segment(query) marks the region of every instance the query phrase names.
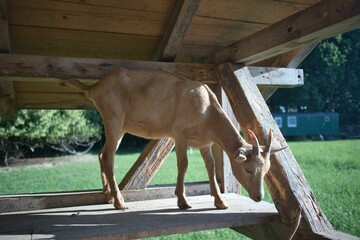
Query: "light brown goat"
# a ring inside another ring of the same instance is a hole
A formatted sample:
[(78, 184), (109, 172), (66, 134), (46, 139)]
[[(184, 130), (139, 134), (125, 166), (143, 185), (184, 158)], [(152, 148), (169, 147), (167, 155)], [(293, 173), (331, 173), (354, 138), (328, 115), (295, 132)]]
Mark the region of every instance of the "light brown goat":
[(263, 179), (270, 167), (269, 155), (273, 152), (271, 148), (272, 134), (271, 130), (265, 147), (260, 147), (257, 139), (253, 132), (249, 131), (252, 140), (252, 144), (247, 143), (241, 136), (222, 109), (213, 93), (207, 86), (195, 81), (189, 80), (177, 75), (162, 71), (139, 69), (134, 70), (124, 69), (118, 69), (108, 74), (95, 84), (91, 86), (84, 85), (79, 80), (69, 80), (70, 84), (84, 92), (88, 98), (93, 101), (102, 117), (104, 125), (106, 140), (99, 157), (101, 167), (104, 190), (109, 201), (113, 201), (115, 208), (120, 209), (126, 208), (124, 200), (116, 183), (113, 166), (115, 153), (125, 132), (146, 138), (155, 139), (167, 137), (174, 139), (178, 166), (178, 175), (175, 193), (178, 198), (178, 207), (182, 209), (191, 207), (185, 196), (184, 179), (188, 164), (187, 151), (187, 146), (199, 148), (208, 172), (211, 192), (215, 199), (215, 207), (222, 209), (227, 207), (221, 195), (216, 179), (214, 159), (210, 148), (213, 142), (217, 143), (229, 156), (233, 173), (237, 179), (249, 193), (250, 197), (255, 201), (261, 201), (264, 195), (263, 184)]

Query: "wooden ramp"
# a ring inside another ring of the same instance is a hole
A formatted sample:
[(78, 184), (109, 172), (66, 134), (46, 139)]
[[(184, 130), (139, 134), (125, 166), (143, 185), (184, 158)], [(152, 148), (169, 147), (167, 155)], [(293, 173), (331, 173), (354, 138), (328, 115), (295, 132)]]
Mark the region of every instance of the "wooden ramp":
[(189, 197), (193, 208), (186, 210), (179, 210), (176, 205), (176, 198), (156, 200), (132, 202), (127, 203), (128, 209), (124, 211), (115, 210), (112, 205), (107, 204), (61, 208), (25, 212), (9, 213), (0, 214), (0, 239), (45, 239), (49, 238), (54, 239), (93, 238), (123, 239), (149, 237), (194, 231), (243, 226), (261, 223), (273, 222), (279, 220), (277, 211), (273, 205), (265, 202), (256, 203), (250, 199), (236, 194), (225, 194), (224, 197), (229, 207), (227, 210), (218, 210), (214, 208), (213, 202), (213, 198), (207, 195), (203, 196)]

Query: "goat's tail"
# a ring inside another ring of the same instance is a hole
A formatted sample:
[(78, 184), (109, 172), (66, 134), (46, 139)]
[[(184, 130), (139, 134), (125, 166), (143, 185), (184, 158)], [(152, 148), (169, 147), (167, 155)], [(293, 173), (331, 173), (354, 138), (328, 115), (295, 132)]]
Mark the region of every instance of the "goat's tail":
[(68, 81), (69, 85), (70, 85), (83, 92), (87, 92), (87, 90), (91, 87), (89, 86), (84, 84), (79, 81), (80, 80), (74, 79), (69, 79)]

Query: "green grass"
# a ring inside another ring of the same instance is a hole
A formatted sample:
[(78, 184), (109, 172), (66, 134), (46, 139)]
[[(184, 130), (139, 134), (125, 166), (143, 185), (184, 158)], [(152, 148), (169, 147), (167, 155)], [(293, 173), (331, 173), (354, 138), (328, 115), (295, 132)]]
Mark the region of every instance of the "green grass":
[[(291, 148), (309, 183), (312, 188), (323, 211), (333, 225), (335, 229), (355, 235), (360, 237), (360, 139), (348, 141), (316, 142), (297, 142), (289, 143)], [(0, 194), (65, 191), (95, 189), (101, 188), (101, 184), (99, 166), (96, 155), (77, 156), (78, 160), (57, 165), (47, 164), (43, 165), (13, 168), (0, 168)], [(229, 229), (220, 229), (211, 231), (205, 231), (161, 237), (160, 239), (238, 239), (240, 235)], [(175, 154), (172, 152), (150, 184), (156, 184), (175, 183), (177, 171)], [(190, 182), (207, 180), (207, 174), (198, 150), (189, 156), (189, 169), (185, 180)], [(116, 175), (118, 182), (137, 158), (139, 153), (125, 153), (116, 155), (115, 166)], [(268, 193), (266, 199), (270, 198)]]

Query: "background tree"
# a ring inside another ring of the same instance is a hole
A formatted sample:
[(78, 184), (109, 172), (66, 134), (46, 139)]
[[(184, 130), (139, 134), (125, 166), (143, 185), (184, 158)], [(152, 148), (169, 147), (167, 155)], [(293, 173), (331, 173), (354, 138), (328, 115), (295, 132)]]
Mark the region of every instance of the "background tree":
[(286, 111), (325, 112), (338, 112), (340, 115), (340, 124), (342, 127), (349, 126), (360, 126), (360, 43), (360, 29), (325, 40), (321, 42), (299, 67), (304, 69), (305, 77), (305, 86), (291, 89), (280, 89), (269, 99), (269, 106), (273, 112), (279, 112), (281, 105)]

